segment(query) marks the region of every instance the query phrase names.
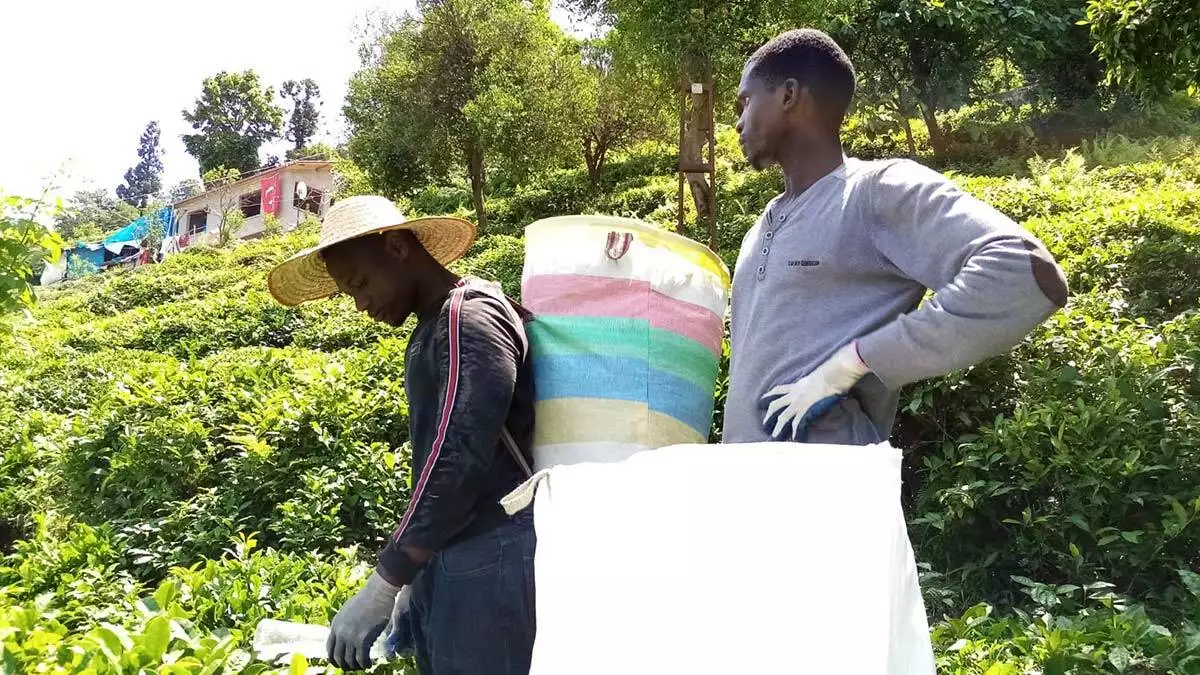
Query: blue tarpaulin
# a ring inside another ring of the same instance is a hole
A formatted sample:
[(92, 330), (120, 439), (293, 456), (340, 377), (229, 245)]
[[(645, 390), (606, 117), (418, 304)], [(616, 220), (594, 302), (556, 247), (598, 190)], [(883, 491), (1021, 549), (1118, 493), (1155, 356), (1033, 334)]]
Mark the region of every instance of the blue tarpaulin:
[(94, 249), (90, 248), (87, 244), (80, 243), (65, 253), (67, 257), (76, 256), (83, 261), (91, 264), (98, 268), (102, 266), (105, 260), (105, 250), (102, 245)]
[(80, 261), (89, 263), (98, 270), (107, 264), (120, 259), (120, 254), (128, 247), (140, 250), (141, 242), (149, 232), (151, 224), (155, 222), (161, 223), (163, 236), (173, 236), (175, 225), (173, 221), (174, 213), (172, 207), (165, 207), (157, 212), (148, 216), (140, 217), (113, 233), (94, 243), (77, 242), (73, 248), (64, 251), (66, 258), (77, 257)]
[(104, 238), (103, 244), (111, 244), (119, 242), (140, 242), (147, 234), (149, 230), (151, 219), (161, 223), (164, 236), (169, 236), (173, 223), (173, 211), (171, 207), (166, 207), (151, 215), (149, 219), (145, 216), (138, 218), (119, 230)]

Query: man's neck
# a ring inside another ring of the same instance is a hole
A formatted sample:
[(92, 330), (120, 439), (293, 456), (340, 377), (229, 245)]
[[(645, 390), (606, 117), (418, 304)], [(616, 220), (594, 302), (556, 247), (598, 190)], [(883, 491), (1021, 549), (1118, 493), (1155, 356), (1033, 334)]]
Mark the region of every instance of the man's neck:
[(791, 150), (784, 153), (780, 163), (784, 176), (785, 184), (785, 196), (790, 197), (799, 196), (815, 183), (842, 164), (844, 160), (843, 150), (838, 139), (834, 138), (827, 142), (818, 144), (808, 148)]
[(459, 282), (460, 277), (438, 265), (433, 265), (429, 273), (425, 277), (428, 281), (420, 285), (418, 289), (418, 306), (422, 309), (417, 313), (422, 317), (432, 312), (437, 312), (442, 301)]

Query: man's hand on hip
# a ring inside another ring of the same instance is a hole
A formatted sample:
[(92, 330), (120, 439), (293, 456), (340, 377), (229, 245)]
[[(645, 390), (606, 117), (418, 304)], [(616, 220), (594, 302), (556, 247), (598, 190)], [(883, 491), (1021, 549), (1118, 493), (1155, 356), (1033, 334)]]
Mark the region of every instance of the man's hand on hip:
[(330, 662), (345, 670), (365, 670), (371, 666), (370, 649), (391, 621), (408, 611), (410, 600), (410, 586), (399, 587), (392, 585), (375, 572), (361, 589), (339, 611), (332, 622), (327, 645)]
[(806, 437), (809, 425), (839, 402), (861, 378), (871, 371), (858, 354), (856, 343), (852, 342), (838, 350), (833, 356), (810, 373), (793, 383), (777, 386), (766, 393), (761, 402), (766, 405), (766, 413), (763, 419), (764, 430), (775, 440), (803, 441)]

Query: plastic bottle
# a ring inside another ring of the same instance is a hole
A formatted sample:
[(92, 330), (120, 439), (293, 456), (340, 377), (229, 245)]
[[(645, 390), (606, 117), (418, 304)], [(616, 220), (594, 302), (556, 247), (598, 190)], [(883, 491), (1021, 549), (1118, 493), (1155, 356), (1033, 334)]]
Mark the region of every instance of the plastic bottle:
[[(326, 643), (330, 630), (328, 626), (264, 619), (259, 623), (254, 636), (252, 647), (258, 658), (270, 662), (281, 656), (293, 654), (301, 654), (307, 659), (327, 660), (328, 654)], [(373, 661), (385, 660), (387, 656), (386, 641), (387, 637), (386, 632), (381, 634), (370, 651), (370, 656)]]

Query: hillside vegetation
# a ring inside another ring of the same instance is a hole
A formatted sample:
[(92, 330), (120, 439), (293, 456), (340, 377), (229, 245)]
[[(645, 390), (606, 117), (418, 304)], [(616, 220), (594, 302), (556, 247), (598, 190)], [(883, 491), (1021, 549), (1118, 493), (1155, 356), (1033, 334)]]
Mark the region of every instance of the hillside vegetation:
[[(95, 276), (45, 292), (31, 318), (13, 317), (13, 332), (0, 331), (0, 600), (0, 673), (266, 672), (277, 666), (251, 661), (247, 640), (262, 617), (326, 623), (367, 576), (374, 553), (405, 508), (410, 482), (402, 360), (407, 332), (372, 323), (344, 298), (289, 310), (273, 302), (264, 276), (273, 264), (316, 240), (314, 222), (296, 232), (224, 248), (198, 248), (136, 271)], [(942, 673), (1200, 673), (1200, 321), (1200, 152), (1172, 143), (1173, 152), (1137, 152), (1128, 163), (1105, 161), (1102, 149), (1032, 162), (1008, 176), (954, 175), (960, 184), (1024, 224), (1043, 239), (1068, 273), (1073, 300), (1010, 354), (905, 390), (895, 443), (905, 449), (905, 503)], [(665, 224), (674, 222), (673, 156), (651, 143), (612, 160), (598, 187), (581, 171), (561, 171), (518, 189), (496, 190), (489, 207), (491, 230), (455, 269), (502, 281), (510, 294), (519, 295), (523, 226), (539, 217), (572, 212), (618, 212)], [(720, 252), (731, 263), (741, 236), (779, 186), (777, 174), (744, 172), (727, 132), (722, 137)], [(465, 188), (429, 188), (404, 205), (413, 212), (452, 212), (471, 203)], [(378, 667), (377, 672), (403, 672), (399, 664)]]

